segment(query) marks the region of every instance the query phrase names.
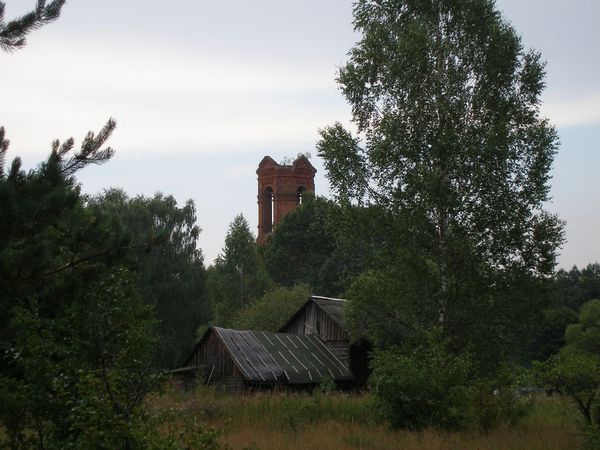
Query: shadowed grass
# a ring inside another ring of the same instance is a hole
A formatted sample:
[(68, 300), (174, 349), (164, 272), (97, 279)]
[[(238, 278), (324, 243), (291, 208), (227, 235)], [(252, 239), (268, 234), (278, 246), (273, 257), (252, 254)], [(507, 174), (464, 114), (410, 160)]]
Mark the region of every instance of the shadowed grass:
[(517, 449), (536, 449), (563, 450), (576, 448), (579, 443), (579, 435), (576, 424), (576, 413), (568, 402), (560, 398), (538, 397), (531, 413), (516, 427), (502, 426), (487, 432), (476, 430), (452, 433), (429, 429), (419, 432), (390, 429), (386, 424), (376, 420), (370, 395), (352, 395), (337, 393), (327, 395), (321, 394), (262, 393), (235, 395), (224, 394), (208, 389), (200, 389), (188, 394), (172, 392), (150, 399), (152, 407), (157, 410), (172, 409), (182, 415), (194, 415), (204, 420), (207, 424), (224, 430), (219, 442), (233, 449), (387, 449), (391, 448), (444, 450), (463, 449), (488, 449), (492, 450)]

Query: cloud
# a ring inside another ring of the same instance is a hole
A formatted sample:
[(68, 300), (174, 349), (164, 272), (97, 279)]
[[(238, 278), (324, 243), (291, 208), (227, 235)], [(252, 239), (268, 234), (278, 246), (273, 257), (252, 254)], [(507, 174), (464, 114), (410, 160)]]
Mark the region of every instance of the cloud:
[(126, 48), (110, 50), (106, 45), (42, 42), (28, 50), (11, 56), (11, 70), (2, 73), (2, 84), (12, 87), (4, 93), (0, 108), (0, 115), (13, 143), (13, 151), (17, 154), (39, 158), (46, 154), (53, 138), (83, 137), (89, 129), (98, 130), (110, 116), (117, 118), (119, 126), (110, 143), (120, 151), (133, 153), (162, 152), (216, 152), (219, 148), (237, 146), (242, 152), (245, 147), (270, 144), (284, 146), (296, 142), (315, 142), (318, 128), (333, 121), (347, 109), (336, 89), (332, 69), (291, 62), (229, 60), (208, 55), (169, 51), (165, 49)]
[(248, 164), (246, 165), (237, 165), (229, 168), (225, 170), (224, 178), (229, 179), (252, 179), (255, 173), (257, 168), (257, 164), (252, 165)]
[(551, 101), (544, 102), (541, 108), (542, 114), (549, 118), (553, 124), (559, 127), (570, 127), (587, 125), (600, 124), (600, 92), (582, 97), (563, 100)]

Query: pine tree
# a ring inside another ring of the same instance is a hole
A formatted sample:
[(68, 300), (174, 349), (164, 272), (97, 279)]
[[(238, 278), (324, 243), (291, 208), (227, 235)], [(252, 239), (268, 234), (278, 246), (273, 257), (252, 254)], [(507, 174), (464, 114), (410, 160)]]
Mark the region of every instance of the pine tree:
[(46, 0), (38, 0), (34, 10), (16, 19), (5, 22), (5, 3), (0, 1), (0, 49), (7, 51), (11, 51), (22, 48), (26, 45), (26, 36), (32, 31), (57, 19), (66, 0), (55, 0), (46, 5)]

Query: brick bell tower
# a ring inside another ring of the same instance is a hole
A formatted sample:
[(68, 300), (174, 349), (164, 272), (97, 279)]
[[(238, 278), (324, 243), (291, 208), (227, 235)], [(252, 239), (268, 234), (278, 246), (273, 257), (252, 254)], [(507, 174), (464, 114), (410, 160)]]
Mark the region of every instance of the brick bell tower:
[(315, 193), (314, 178), (317, 171), (305, 156), (298, 157), (291, 165), (279, 164), (269, 156), (265, 156), (260, 163), (256, 172), (258, 176), (258, 234), (257, 241), (260, 245), (265, 242), (268, 234), (272, 232), (274, 228), (283, 218), (288, 213), (302, 203), (302, 197), (304, 193)]

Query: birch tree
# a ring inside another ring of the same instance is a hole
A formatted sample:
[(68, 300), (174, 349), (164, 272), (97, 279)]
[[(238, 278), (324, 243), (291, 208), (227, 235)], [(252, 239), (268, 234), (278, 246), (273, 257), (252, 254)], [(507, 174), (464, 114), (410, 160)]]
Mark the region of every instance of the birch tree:
[[(492, 325), (512, 318), (505, 297), (523, 280), (542, 280), (551, 275), (562, 238), (562, 222), (542, 208), (549, 197), (551, 165), (559, 144), (556, 130), (540, 113), (540, 96), (545, 85), (544, 63), (539, 52), (525, 49), (517, 32), (497, 11), (493, 0), (358, 0), (354, 5), (354, 26), (362, 36), (349, 53), (349, 61), (340, 68), (337, 81), (352, 110), (355, 133), (336, 123), (323, 129), (317, 147), (325, 163), (332, 187), (340, 202), (375, 205), (386, 210), (394, 223), (392, 235), (386, 236), (392, 248), (401, 248), (405, 258), (394, 268), (417, 278), (415, 284), (427, 283), (431, 296), (418, 299), (422, 322), (436, 323), (447, 333), (463, 333), (475, 323)], [(394, 283), (402, 285), (393, 295), (399, 303), (413, 295), (389, 268), (393, 264), (388, 260), (385, 266)], [(421, 316), (432, 313), (426, 320)]]

